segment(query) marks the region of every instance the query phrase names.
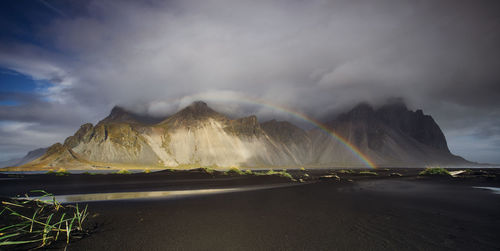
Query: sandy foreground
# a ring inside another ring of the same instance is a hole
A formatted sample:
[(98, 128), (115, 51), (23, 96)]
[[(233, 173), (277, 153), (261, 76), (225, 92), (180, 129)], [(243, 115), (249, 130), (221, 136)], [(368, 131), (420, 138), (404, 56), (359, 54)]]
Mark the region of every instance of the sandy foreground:
[[(275, 177), (235, 177), (219, 175), (213, 176), (195, 172), (178, 174), (160, 173), (124, 175), (73, 175), (62, 177), (43, 175), (27, 175), (20, 177), (1, 175), (0, 180), (0, 196), (10, 196), (41, 188), (58, 195), (113, 192), (153, 191), (232, 188), (244, 186), (280, 185), (276, 187), (237, 192), (170, 198), (137, 199), (87, 202), (91, 214), (87, 224), (93, 229), (92, 234), (80, 240), (75, 240), (68, 246), (68, 250), (500, 250), (500, 195), (488, 190), (474, 187), (500, 187), (500, 181), (490, 174), (499, 175), (499, 170), (490, 170), (489, 178), (417, 178), (415, 174), (420, 170), (380, 170), (378, 176), (340, 175), (341, 181), (319, 181), (317, 177), (332, 172), (327, 170), (307, 171), (311, 176), (309, 181), (302, 184)], [(388, 176), (395, 171), (402, 173), (402, 177)], [(58, 244), (53, 249), (64, 249), (64, 244)], [(295, 176), (302, 175), (296, 170)]]

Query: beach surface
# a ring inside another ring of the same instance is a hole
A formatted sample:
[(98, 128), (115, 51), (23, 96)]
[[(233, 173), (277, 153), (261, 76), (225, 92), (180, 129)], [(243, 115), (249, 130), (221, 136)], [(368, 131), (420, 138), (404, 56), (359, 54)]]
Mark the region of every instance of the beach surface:
[[(123, 175), (72, 175), (65, 177), (37, 175), (26, 177), (2, 176), (0, 196), (14, 196), (30, 190), (42, 188), (57, 195), (72, 194), (219, 189), (246, 187), (256, 188), (239, 191), (204, 195), (79, 202), (87, 205), (90, 215), (87, 223), (92, 233), (84, 238), (72, 241), (66, 250), (500, 250), (500, 195), (491, 190), (477, 187), (500, 187), (499, 178), (492, 178), (498, 170), (492, 170), (488, 179), (420, 178), (416, 176), (419, 170), (380, 170), (378, 176), (340, 175), (341, 181), (320, 181), (319, 177), (332, 171), (309, 171), (311, 178), (304, 183), (292, 182), (283, 178), (262, 176), (252, 177), (210, 176), (199, 173), (187, 173), (172, 175), (167, 173)], [(402, 177), (388, 175), (396, 171), (403, 173)], [(66, 245), (59, 243), (52, 247), (63, 249)]]

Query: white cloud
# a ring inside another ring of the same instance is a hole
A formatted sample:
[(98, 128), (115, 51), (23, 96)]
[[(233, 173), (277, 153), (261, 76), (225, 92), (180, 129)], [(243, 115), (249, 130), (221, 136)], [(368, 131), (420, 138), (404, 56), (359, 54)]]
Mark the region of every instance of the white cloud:
[(61, 128), (45, 128), (36, 123), (31, 123), (7, 121), (0, 122), (0, 160), (7, 160), (15, 157), (19, 157), (34, 149), (42, 147), (46, 147), (56, 142), (61, 142), (66, 137), (61, 134), (64, 133), (69, 133), (69, 130), (61, 130)]

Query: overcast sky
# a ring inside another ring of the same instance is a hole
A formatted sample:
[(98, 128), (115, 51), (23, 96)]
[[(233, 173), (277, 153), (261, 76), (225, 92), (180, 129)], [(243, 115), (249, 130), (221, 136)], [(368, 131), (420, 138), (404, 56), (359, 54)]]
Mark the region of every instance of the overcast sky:
[(6, 0), (0, 3), (0, 161), (23, 155), (28, 151), (62, 141), (85, 122), (94, 123), (106, 116), (115, 104), (135, 111), (159, 116), (171, 113), (194, 100), (202, 99), (226, 113), (243, 115), (256, 114), (262, 119), (274, 117), (293, 120), (291, 116), (268, 107), (252, 104), (244, 100), (257, 98), (306, 113), (317, 118), (333, 116), (363, 101), (378, 105), (388, 98), (402, 97), (411, 109), (423, 109), (424, 113), (432, 115), (444, 131), (452, 152), (474, 161), (500, 163), (500, 1), (454, 1), (354, 0), (336, 1), (316, 0), (276, 1), (104, 1)]

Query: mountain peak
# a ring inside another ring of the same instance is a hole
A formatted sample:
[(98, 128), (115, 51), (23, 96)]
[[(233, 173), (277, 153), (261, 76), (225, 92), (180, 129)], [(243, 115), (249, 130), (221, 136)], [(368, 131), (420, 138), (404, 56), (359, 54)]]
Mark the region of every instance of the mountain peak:
[(207, 102), (206, 104), (204, 101), (195, 101), (190, 104), (190, 107), (192, 107), (196, 109), (201, 109), (208, 108)]
[(112, 108), (112, 109), (110, 113), (110, 115), (114, 115), (112, 114), (116, 115), (124, 113), (126, 113), (126, 111), (123, 107), (116, 105)]
[(197, 121), (202, 120), (209, 118), (214, 118), (219, 120), (223, 120), (227, 119), (225, 116), (217, 112), (208, 106), (206, 102), (200, 101), (195, 101), (186, 107), (167, 119), (163, 123), (172, 123), (175, 125), (191, 125), (193, 121)]
[(409, 111), (409, 110), (405, 102), (401, 99), (394, 99), (381, 106), (378, 110), (380, 110), (388, 112), (405, 112)]
[(374, 108), (370, 105), (367, 103), (360, 103), (350, 110), (349, 112), (339, 115), (337, 119), (338, 121), (355, 120), (368, 120), (373, 118), (375, 114)]
[(153, 117), (148, 115), (142, 115), (131, 112), (120, 106), (114, 106), (108, 116), (99, 122), (99, 124), (110, 123), (125, 123), (144, 124), (148, 125), (157, 123), (163, 120), (164, 118)]
[(362, 102), (364, 103), (360, 103), (353, 108), (349, 113), (372, 113), (374, 110), (372, 106), (370, 104), (366, 103)]
[(207, 105), (208, 104), (202, 101), (195, 101), (181, 111), (185, 111), (184, 110), (200, 115), (214, 113), (215, 111)]
[(123, 108), (119, 106), (114, 106), (111, 111), (109, 115), (101, 121), (99, 122), (102, 123), (121, 122), (126, 122), (124, 121), (130, 122), (128, 121), (134, 120), (132, 114)]

